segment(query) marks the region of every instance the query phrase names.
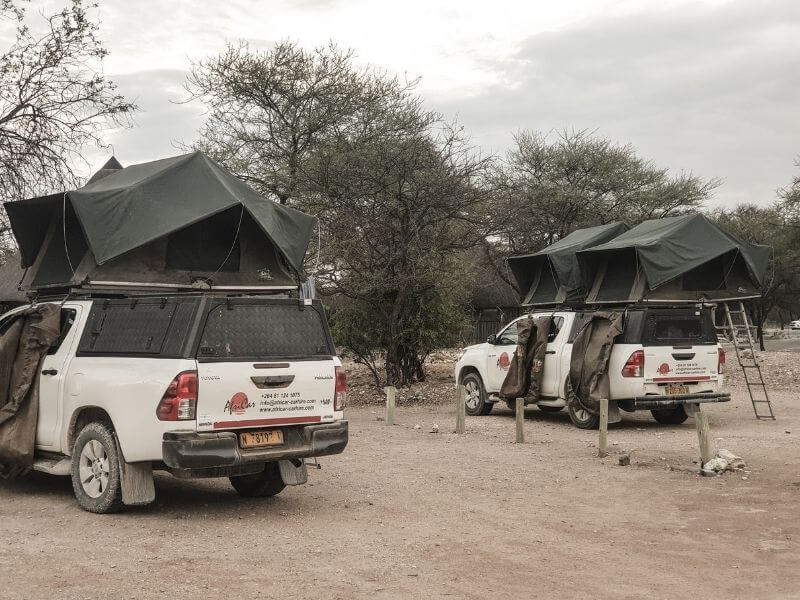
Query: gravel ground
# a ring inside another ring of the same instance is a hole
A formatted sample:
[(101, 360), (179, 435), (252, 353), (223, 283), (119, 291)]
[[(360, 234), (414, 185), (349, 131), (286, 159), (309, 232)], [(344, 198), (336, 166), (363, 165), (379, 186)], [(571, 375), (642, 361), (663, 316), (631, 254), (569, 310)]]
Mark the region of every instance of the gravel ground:
[[(778, 422), (755, 421), (745, 392), (734, 383), (734, 402), (708, 408), (715, 445), (741, 455), (747, 463), (747, 471), (707, 479), (696, 475), (697, 442), (693, 425), (661, 426), (645, 414), (629, 415), (609, 432), (612, 454), (603, 460), (596, 457), (596, 433), (574, 429), (565, 414), (544, 414), (530, 407), (525, 424), (526, 444), (515, 445), (513, 415), (502, 406), (486, 417), (468, 418), (466, 436), (453, 435), (454, 411), (451, 403), (428, 404), (410, 400), (398, 408), (398, 425), (389, 427), (377, 420), (382, 410), (368, 405), (350, 409), (351, 441), (344, 454), (322, 460), (323, 469), (311, 471), (309, 485), (287, 489), (276, 498), (256, 501), (238, 498), (225, 480), (182, 481), (158, 474), (156, 504), (106, 517), (82, 512), (74, 503), (69, 480), (36, 474), (0, 483), (0, 598), (6, 600), (110, 598), (123, 599), (222, 597), (249, 598), (636, 598), (797, 598), (800, 587), (800, 465), (797, 460), (800, 434), (800, 407), (790, 386), (800, 367), (791, 357), (766, 357), (767, 369), (787, 371), (772, 393)], [(436, 384), (442, 386), (439, 400), (452, 398), (452, 388), (446, 388), (447, 360), (442, 359), (423, 391), (408, 398), (434, 393)], [(631, 452), (631, 466), (617, 466), (621, 452)], [(435, 422), (441, 433), (428, 433)]]

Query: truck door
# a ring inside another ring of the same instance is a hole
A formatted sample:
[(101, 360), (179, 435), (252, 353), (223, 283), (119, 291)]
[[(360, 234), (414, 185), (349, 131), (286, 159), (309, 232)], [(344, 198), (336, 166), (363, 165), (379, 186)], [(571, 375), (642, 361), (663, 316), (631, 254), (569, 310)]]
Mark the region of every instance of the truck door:
[(508, 372), (512, 358), (516, 349), (517, 341), (517, 326), (516, 324), (519, 319), (513, 321), (497, 334), (495, 344), (489, 346), (487, 353), (487, 360), (486, 371), (488, 378), (486, 388), (488, 393), (498, 393)]
[(78, 327), (74, 327), (80, 316), (81, 306), (69, 306), (61, 308), (61, 332), (60, 336), (43, 360), (40, 368), (39, 381), (39, 409), (36, 438), (36, 446), (45, 449), (53, 447), (56, 443), (57, 433), (62, 411), (62, 396), (64, 392), (66, 372), (70, 358), (73, 354), (73, 347)]
[(560, 356), (564, 348), (568, 327), (563, 327), (564, 323), (564, 317), (560, 316), (554, 316), (548, 338), (548, 342), (544, 362), (544, 368), (542, 378), (541, 396), (558, 397), (560, 390), (560, 383), (563, 379), (560, 373)]

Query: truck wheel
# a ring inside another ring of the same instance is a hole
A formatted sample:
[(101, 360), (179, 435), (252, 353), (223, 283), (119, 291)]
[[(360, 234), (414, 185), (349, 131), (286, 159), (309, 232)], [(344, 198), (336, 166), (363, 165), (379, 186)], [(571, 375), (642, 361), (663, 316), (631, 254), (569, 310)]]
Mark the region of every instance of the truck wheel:
[(479, 375), (475, 372), (471, 372), (462, 377), (461, 383), (465, 388), (466, 393), (465, 408), (466, 414), (472, 416), (484, 416), (489, 414), (493, 407), (493, 403), (488, 402), (486, 391)]
[(687, 420), (688, 416), (683, 406), (678, 406), (674, 408), (663, 410), (651, 410), (652, 415), (656, 421), (662, 424), (676, 425), (681, 424)]
[(241, 497), (270, 497), (278, 494), (286, 487), (281, 476), (278, 462), (267, 462), (262, 472), (254, 474), (229, 477), (231, 484)]
[(113, 435), (107, 426), (98, 422), (91, 422), (83, 428), (77, 438), (72, 451), (71, 476), (74, 493), (80, 507), (87, 511), (100, 514), (116, 512), (122, 509), (121, 484), (119, 457)]
[(568, 381), (565, 389), (566, 393), (568, 414), (573, 424), (580, 429), (597, 429), (599, 426), (599, 416), (591, 413), (581, 406), (576, 397), (571, 385)]

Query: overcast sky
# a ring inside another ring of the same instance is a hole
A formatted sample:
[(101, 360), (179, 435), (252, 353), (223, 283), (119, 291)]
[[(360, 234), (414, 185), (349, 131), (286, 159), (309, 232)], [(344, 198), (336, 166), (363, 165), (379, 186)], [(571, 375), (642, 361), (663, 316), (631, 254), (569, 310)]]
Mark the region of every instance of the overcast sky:
[[(170, 0), (100, 0), (101, 37), (110, 52), (104, 69), (126, 95), (142, 106), (133, 129), (107, 135), (123, 165), (176, 154), (175, 141), (191, 142), (202, 119), (202, 106), (174, 103), (186, 96), (181, 87), (190, 61), (220, 52), (227, 40), (245, 39), (258, 48), (266, 48), (279, 39), (290, 38), (310, 47), (332, 40), (356, 51), (359, 61), (422, 80), (418, 89), (430, 107), (459, 120), (487, 153), (504, 153), (515, 130), (596, 129), (600, 135), (631, 144), (660, 166), (725, 180), (715, 197), (718, 203), (772, 202), (776, 187), (788, 184), (799, 169), (792, 164), (800, 152), (800, 6), (796, 0), (647, 0), (473, 1), (406, 0), (390, 2), (371, 0)], [(107, 154), (102, 152), (90, 160), (98, 166)], [(64, 4), (48, 0), (45, 10)], [(32, 0), (32, 7), (43, 7), (41, 0)]]

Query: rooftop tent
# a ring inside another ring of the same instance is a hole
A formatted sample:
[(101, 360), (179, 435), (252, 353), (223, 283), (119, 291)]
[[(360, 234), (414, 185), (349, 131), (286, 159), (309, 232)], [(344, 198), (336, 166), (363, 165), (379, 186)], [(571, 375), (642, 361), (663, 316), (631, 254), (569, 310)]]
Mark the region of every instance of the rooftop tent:
[(88, 181), (86, 185), (91, 184), (123, 168), (123, 167), (113, 155)]
[(587, 303), (637, 302), (641, 301), (674, 302), (720, 301), (758, 296), (765, 277), (771, 250), (767, 247), (750, 244), (729, 234), (702, 214), (691, 214), (680, 216), (646, 221), (608, 242), (577, 253), (584, 282), (588, 290)]
[(303, 276), (302, 263), (314, 224), (314, 217), (265, 199), (236, 177), (201, 152), (120, 168), (115, 158), (104, 166), (86, 186), (77, 190), (4, 204), (20, 249), (23, 267), (29, 267), (22, 288), (37, 289), (80, 286), (92, 288), (125, 287), (180, 289), (211, 285), (218, 289), (292, 289)]
[(621, 222), (577, 230), (538, 252), (533, 254), (512, 257), (507, 260), (523, 296), (522, 305), (543, 305), (582, 301), (586, 293), (582, 281), (576, 256), (577, 251), (604, 243), (625, 232), (629, 228)]

